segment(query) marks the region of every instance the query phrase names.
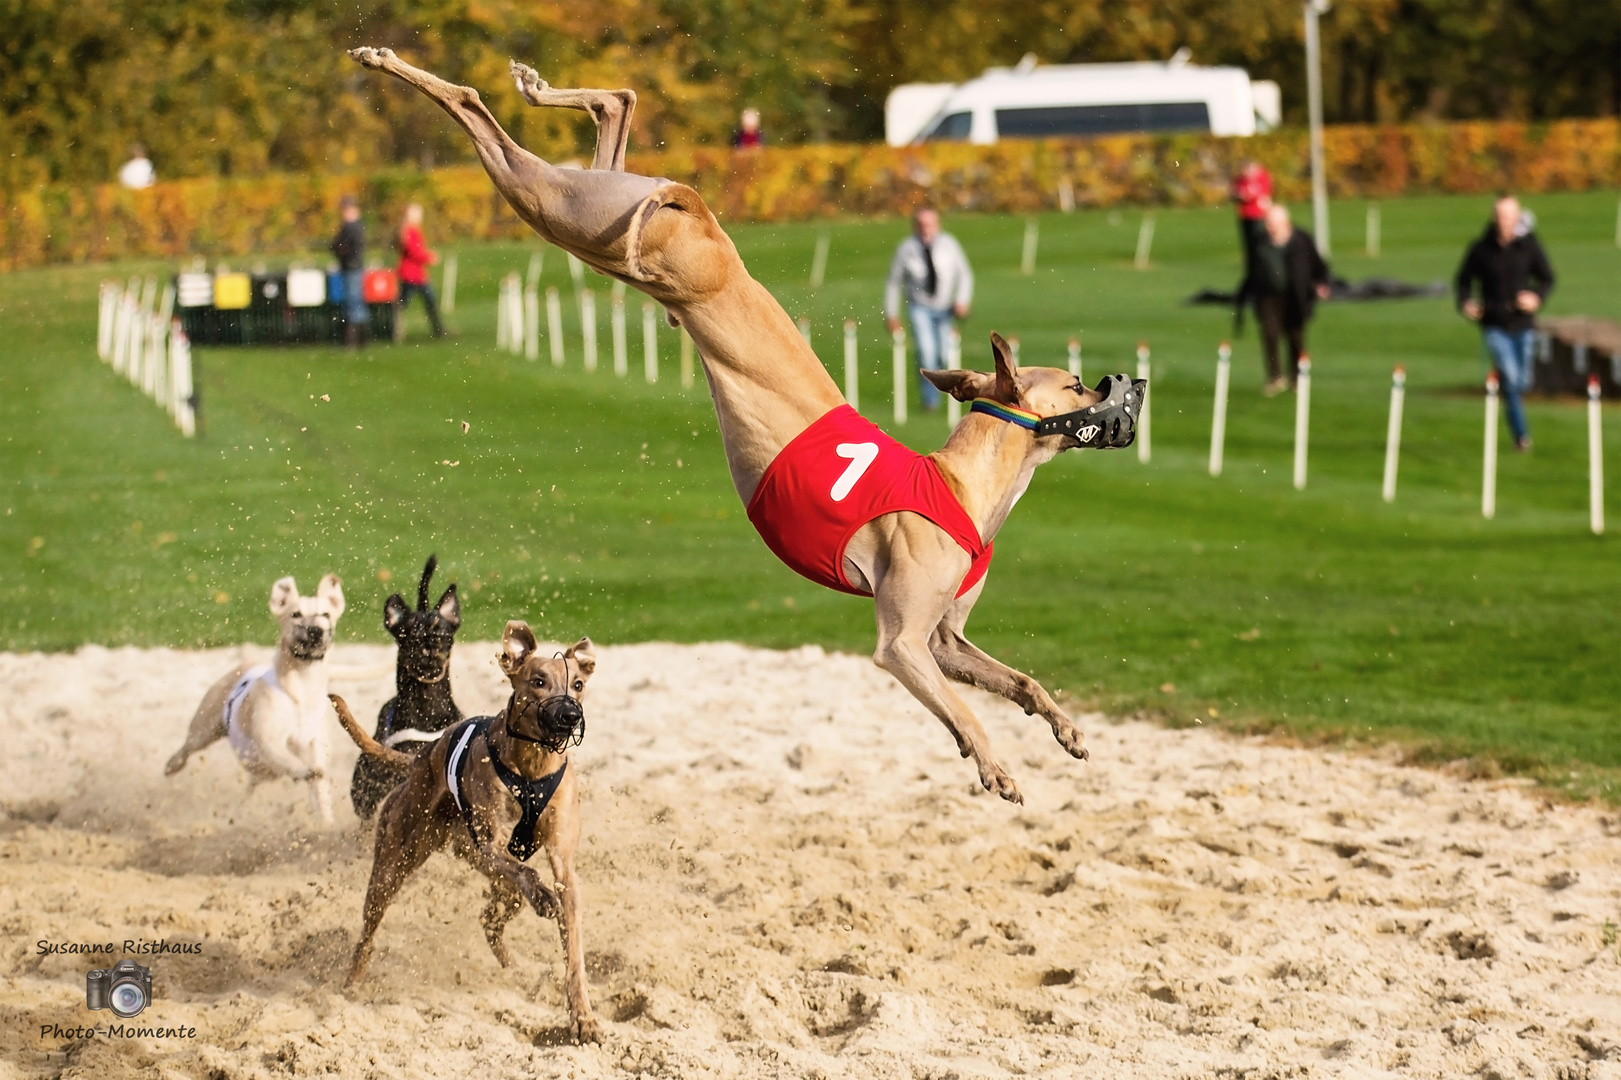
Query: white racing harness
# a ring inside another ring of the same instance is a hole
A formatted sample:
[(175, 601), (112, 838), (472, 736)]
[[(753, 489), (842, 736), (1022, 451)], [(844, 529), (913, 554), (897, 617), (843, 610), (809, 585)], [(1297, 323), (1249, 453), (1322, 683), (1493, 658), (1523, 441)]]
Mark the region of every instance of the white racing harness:
[(275, 690), (282, 691), (273, 665), (257, 665), (244, 672), (230, 690), (223, 706), (223, 719), (228, 741), (242, 764), (249, 767), (259, 764), (258, 747), (241, 727), (240, 716), (241, 706), (255, 684), (262, 681)]

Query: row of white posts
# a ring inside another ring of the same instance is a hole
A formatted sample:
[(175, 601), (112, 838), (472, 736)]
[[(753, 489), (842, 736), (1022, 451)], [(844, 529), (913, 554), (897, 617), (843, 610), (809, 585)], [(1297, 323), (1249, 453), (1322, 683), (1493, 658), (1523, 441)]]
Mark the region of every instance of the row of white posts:
[[(515, 270), (501, 280), (497, 316), (497, 347), (535, 362), (540, 356), (540, 293), (538, 280), (543, 268), (543, 254), (538, 252), (532, 257), (526, 282)], [(589, 373), (597, 370), (599, 358), (596, 291), (584, 287), (582, 263), (569, 254), (570, 267), (574, 275), (580, 323), (582, 367)], [(628, 338), (626, 318), (626, 286), (616, 281), (610, 291), (611, 346), (614, 375), (624, 377), (629, 374)], [(561, 369), (567, 361), (562, 321), (562, 299), (556, 286), (545, 289), (546, 334), (552, 365)], [(655, 302), (645, 301), (642, 306), (643, 373), (647, 383), (656, 383), (660, 374), (657, 334), (658, 314)], [(683, 328), (679, 348), (679, 376), (682, 387), (691, 387), (696, 379), (693, 343)]]
[[(1588, 382), (1588, 426), (1590, 529), (1596, 536), (1604, 532), (1603, 460), (1601, 390), (1599, 377), (1591, 375)], [(1494, 370), (1486, 377), (1481, 508), (1483, 518), (1495, 517), (1500, 395), (1499, 378)], [(1406, 376), (1404, 368), (1398, 365), (1393, 369), (1381, 496), (1385, 503), (1395, 501), (1403, 418)], [(1230, 386), (1231, 348), (1223, 341), (1218, 351), (1208, 470), (1213, 478), (1222, 473), (1228, 392)], [(1311, 365), (1309, 357), (1301, 356), (1297, 381), (1293, 484), (1298, 491), (1306, 487), (1310, 413)], [(1139, 459), (1147, 462), (1147, 400), (1139, 427)], [(1147, 346), (1139, 346), (1138, 378), (1147, 378)]]
[(156, 280), (132, 278), (127, 288), (112, 280), (101, 284), (97, 342), (98, 356), (171, 415), (185, 437), (195, 435), (195, 401), (189, 340), (172, 314), (176, 294), (172, 283), (164, 284), (160, 294)]

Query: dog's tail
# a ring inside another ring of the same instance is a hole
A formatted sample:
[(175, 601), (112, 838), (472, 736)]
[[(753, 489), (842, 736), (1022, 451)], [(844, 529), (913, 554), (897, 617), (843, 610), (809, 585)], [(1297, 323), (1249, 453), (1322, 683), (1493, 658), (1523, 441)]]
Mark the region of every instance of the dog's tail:
[(418, 601), (418, 611), (423, 613), (427, 610), (429, 594), (429, 584), (437, 566), (436, 554), (430, 554), (427, 561), (419, 584)]
[(391, 764), (408, 765), (414, 762), (414, 756), (408, 753), (381, 745), (356, 722), (345, 701), (338, 695), (329, 693), (329, 699), (332, 703), (342, 726), (354, 741), (366, 755), (380, 759)]

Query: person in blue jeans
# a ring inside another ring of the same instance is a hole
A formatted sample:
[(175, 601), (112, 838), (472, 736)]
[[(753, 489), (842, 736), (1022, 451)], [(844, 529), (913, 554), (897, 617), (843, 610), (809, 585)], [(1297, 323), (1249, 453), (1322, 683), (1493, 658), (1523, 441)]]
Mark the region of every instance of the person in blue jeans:
[[(900, 328), (900, 302), (905, 293), (920, 369), (941, 370), (947, 351), (946, 343), (955, 319), (967, 317), (973, 289), (973, 274), (962, 247), (954, 237), (941, 230), (939, 213), (931, 207), (923, 207), (913, 214), (913, 234), (901, 242), (895, 253), (886, 284), (884, 308), (886, 323), (891, 334)], [(940, 392), (920, 376), (920, 397), (925, 412), (939, 408)]]
[[(1553, 288), (1555, 277), (1548, 258), (1533, 230), (1534, 220), (1512, 195), (1504, 194), (1495, 201), (1492, 222), (1468, 250), (1454, 280), (1459, 312), (1480, 325), (1485, 347), (1498, 374), (1507, 419), (1518, 450), (1527, 451), (1532, 444), (1520, 397), (1532, 386), (1536, 314)], [(1478, 282), (1479, 298), (1474, 294)]]
[(365, 235), (358, 203), (353, 196), (345, 195), (340, 202), (342, 226), (329, 247), (339, 264), (343, 277), (344, 338), (346, 346), (352, 348), (365, 343), (368, 334), (370, 318), (363, 291), (364, 271)]

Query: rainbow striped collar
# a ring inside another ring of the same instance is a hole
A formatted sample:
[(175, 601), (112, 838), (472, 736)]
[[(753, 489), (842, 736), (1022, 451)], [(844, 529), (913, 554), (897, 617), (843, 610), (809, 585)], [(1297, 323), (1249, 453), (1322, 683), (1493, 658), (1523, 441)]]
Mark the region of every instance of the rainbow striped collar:
[(1040, 418), (1037, 414), (988, 399), (978, 398), (972, 402), (970, 412), (981, 413), (995, 418), (1033, 431), (1037, 428)]

